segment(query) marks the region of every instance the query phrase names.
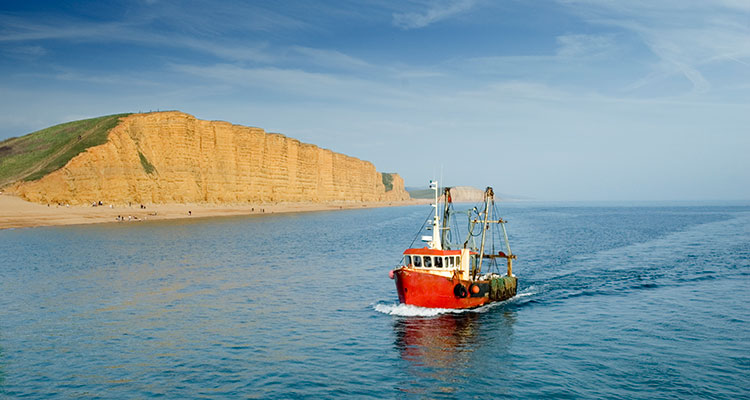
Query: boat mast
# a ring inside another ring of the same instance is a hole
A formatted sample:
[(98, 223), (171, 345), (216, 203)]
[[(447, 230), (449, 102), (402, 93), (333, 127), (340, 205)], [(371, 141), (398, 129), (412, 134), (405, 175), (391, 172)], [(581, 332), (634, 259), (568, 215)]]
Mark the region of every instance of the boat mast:
[(444, 190), (444, 208), (442, 225), (441, 238), (441, 242), (444, 249), (449, 250), (451, 246), (448, 240), (449, 221), (450, 215), (450, 206), (452, 202), (450, 192), (450, 188), (445, 187)]
[(506, 246), (507, 252), (506, 256), (507, 262), (507, 276), (513, 276), (512, 271), (512, 260), (516, 258), (516, 256), (512, 254), (505, 225), (506, 222), (501, 219), (500, 222), (502, 229)]
[(490, 201), (494, 199), (494, 195), (492, 187), (487, 187), (485, 193), (485, 198), (484, 219), (482, 229), (481, 245), (479, 255), (479, 261), (477, 267), (474, 272), (474, 279), (481, 270), (482, 263), (483, 259), (486, 235), (487, 229), (488, 231), (489, 213), (491, 212), (491, 208), (489, 207)]
[(431, 249), (442, 250), (442, 247), (440, 233), (440, 220), (438, 206), (438, 182), (431, 179), (430, 184), (430, 188), (434, 190), (434, 201), (433, 206), (435, 211), (433, 220), (432, 229), (432, 240), (429, 244)]

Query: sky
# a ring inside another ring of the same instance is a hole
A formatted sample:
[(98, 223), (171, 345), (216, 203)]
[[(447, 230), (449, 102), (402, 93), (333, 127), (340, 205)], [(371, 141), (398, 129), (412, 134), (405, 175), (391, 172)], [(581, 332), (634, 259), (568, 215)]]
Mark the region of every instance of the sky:
[(378, 171), (399, 173), (409, 186), (426, 188), (431, 178), (448, 185), (492, 186), (505, 197), (562, 201), (684, 201), (750, 200), (750, 0), (557, 0), (247, 1), (9, 1), (0, 2), (0, 141), (67, 121), (125, 112), (179, 110), (207, 120), (219, 120), (262, 128), (374, 163)]

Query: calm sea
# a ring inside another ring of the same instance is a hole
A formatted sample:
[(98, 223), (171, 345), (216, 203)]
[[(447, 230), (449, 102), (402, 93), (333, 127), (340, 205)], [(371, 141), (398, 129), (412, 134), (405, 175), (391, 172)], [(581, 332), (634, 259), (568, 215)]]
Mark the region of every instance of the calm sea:
[(734, 399), (750, 397), (750, 205), (620, 204), (500, 204), (500, 211), (507, 220), (520, 287), (517, 298), (473, 311), (453, 313), (400, 306), (389, 274), (429, 213), (429, 206), (139, 223), (24, 229), (0, 231), (0, 398), (316, 398), (666, 398)]

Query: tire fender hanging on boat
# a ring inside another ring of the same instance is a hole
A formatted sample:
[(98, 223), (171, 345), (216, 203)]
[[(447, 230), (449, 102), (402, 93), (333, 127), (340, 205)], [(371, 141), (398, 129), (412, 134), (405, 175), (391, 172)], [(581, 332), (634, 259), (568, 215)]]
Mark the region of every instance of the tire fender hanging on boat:
[(468, 292), (466, 288), (463, 284), (459, 283), (454, 286), (454, 290), (453, 291), (455, 296), (461, 298), (466, 298), (468, 294)]

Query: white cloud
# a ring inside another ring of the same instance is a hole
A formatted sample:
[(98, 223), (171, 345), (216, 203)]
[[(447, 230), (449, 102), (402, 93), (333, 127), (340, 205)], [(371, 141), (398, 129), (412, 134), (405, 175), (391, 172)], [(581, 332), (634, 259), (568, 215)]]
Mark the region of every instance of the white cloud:
[(333, 99), (350, 103), (381, 104), (389, 106), (394, 106), (403, 102), (408, 103), (414, 101), (417, 95), (380, 81), (376, 79), (365, 79), (338, 74), (311, 72), (300, 69), (289, 69), (274, 67), (244, 67), (228, 64), (220, 64), (205, 66), (174, 64), (171, 68), (177, 72), (191, 75), (201, 80), (226, 83), (236, 87), (262, 89), (275, 93), (281, 93), (295, 100), (315, 99), (320, 100)]
[(547, 85), (538, 82), (514, 80), (508, 80), (489, 83), (479, 88), (473, 90), (458, 92), (456, 96), (463, 99), (463, 101), (469, 104), (476, 102), (485, 102), (506, 103), (521, 100), (530, 100), (535, 101), (554, 102), (569, 101), (575, 99), (580, 100), (584, 94), (575, 94)]
[(323, 49), (298, 46), (292, 46), (292, 51), (302, 57), (306, 63), (311, 63), (316, 65), (338, 69), (353, 70), (357, 70), (365, 68), (371, 68), (372, 65), (358, 58), (350, 56), (341, 52), (334, 50)]
[(427, 3), (431, 5), (425, 10), (418, 12), (405, 12), (393, 14), (393, 25), (403, 29), (411, 29), (422, 28), (434, 23), (467, 11), (473, 8), (476, 4), (476, 0), (459, 0), (455, 1), (444, 1), (436, 3)]
[(119, 22), (111, 23), (94, 23), (78, 21), (53, 19), (45, 22), (38, 22), (33, 20), (0, 14), (0, 26), (4, 27), (0, 34), (0, 42), (16, 42), (51, 39), (71, 39), (88, 38), (92, 41), (99, 37), (105, 37), (105, 38), (121, 36), (125, 35), (126, 31), (124, 31), (125, 25)]
[(20, 46), (13, 46), (0, 49), (5, 55), (14, 58), (24, 60), (34, 60), (44, 56), (47, 54), (47, 50), (43, 47), (38, 45), (31, 45), (27, 46), (24, 45)]
[[(706, 73), (717, 63), (730, 62), (745, 65), (750, 61), (750, 25), (746, 24), (750, 16), (750, 7), (748, 2), (728, 0), (693, 2), (670, 0), (657, 2), (647, 1), (629, 1), (559, 0), (593, 25), (605, 25), (631, 33), (645, 45), (657, 59), (652, 65), (653, 71), (633, 86), (638, 88), (678, 76), (688, 81), (692, 86), (691, 94), (709, 92), (713, 86)], [(577, 51), (578, 43), (574, 41), (565, 47), (569, 51)]]
[(611, 51), (615, 46), (615, 41), (611, 35), (598, 35), (576, 34), (557, 36), (557, 42), (559, 46), (556, 54), (560, 57), (579, 57), (592, 56)]

